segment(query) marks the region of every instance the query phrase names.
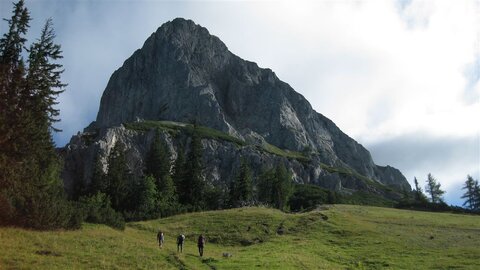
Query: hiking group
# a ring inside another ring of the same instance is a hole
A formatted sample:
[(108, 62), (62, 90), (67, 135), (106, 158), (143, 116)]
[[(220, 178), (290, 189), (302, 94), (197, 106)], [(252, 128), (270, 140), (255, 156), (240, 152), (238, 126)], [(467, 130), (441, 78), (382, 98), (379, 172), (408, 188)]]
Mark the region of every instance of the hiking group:
[[(200, 257), (203, 257), (204, 247), (206, 240), (206, 238), (202, 235), (204, 234), (200, 234), (197, 241), (197, 245)], [(181, 234), (177, 236), (177, 242), (176, 240), (177, 246), (177, 252), (183, 252), (183, 245), (185, 241), (185, 234)], [(160, 248), (163, 248), (164, 240), (164, 235), (162, 231), (159, 231), (157, 235), (157, 240)]]

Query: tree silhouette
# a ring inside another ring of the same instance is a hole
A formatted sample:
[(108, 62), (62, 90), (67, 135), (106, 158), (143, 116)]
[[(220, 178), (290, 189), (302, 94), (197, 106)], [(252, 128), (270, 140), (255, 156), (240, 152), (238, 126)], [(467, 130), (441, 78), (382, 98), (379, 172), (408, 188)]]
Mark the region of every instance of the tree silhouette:
[(426, 192), (430, 195), (430, 198), (432, 203), (439, 203), (443, 201), (442, 196), (445, 192), (446, 191), (441, 190), (441, 184), (429, 173), (427, 177), (427, 184), (425, 188)]
[(465, 201), (462, 206), (466, 206), (471, 210), (475, 209), (476, 198), (475, 189), (475, 180), (469, 175), (468, 175), (464, 186), (462, 189), (466, 190), (464, 194), (461, 198), (466, 200)]

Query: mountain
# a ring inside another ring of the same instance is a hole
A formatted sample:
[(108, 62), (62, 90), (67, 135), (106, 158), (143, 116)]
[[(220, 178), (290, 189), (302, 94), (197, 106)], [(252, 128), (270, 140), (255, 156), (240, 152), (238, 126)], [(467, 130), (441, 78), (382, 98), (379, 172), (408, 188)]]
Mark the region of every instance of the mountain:
[(359, 190), (397, 199), (401, 190), (412, 189), (400, 171), (390, 166), (384, 167), (375, 165), (368, 150), (344, 133), (330, 120), (314, 110), (305, 98), (286, 83), (280, 80), (272, 70), (262, 68), (233, 54), (219, 38), (210, 34), (207, 29), (189, 20), (178, 18), (164, 24), (146, 40), (142, 48), (134, 52), (111, 77), (103, 94), (97, 118), (83, 132), (76, 135), (62, 151), (65, 158), (64, 178), (67, 189), (71, 191), (79, 181), (88, 184), (96, 153), (100, 153), (100, 159), (105, 163), (106, 157), (115, 143), (120, 140), (126, 147), (130, 170), (135, 174), (141, 174), (146, 153), (157, 129), (175, 159), (180, 146), (188, 146), (190, 123), (194, 122), (203, 128), (203, 144), (206, 181), (212, 184), (228, 186), (242, 157), (246, 159), (258, 174), (262, 168), (283, 162), (292, 173), (296, 182), (311, 183), (349, 193)]

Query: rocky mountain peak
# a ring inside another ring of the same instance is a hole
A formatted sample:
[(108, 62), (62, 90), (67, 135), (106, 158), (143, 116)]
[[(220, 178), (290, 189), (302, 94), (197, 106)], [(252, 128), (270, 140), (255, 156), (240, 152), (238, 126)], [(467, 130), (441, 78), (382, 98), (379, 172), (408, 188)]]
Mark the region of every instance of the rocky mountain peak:
[[(297, 181), (321, 183), (320, 172), (326, 166), (345, 169), (353, 175), (359, 175), (387, 185), (410, 188), (409, 184), (401, 173), (392, 167), (387, 169), (375, 165), (368, 150), (340, 130), (332, 121), (313, 110), (309, 102), (286, 83), (282, 81), (269, 69), (259, 68), (257, 64), (244, 60), (230, 52), (224, 43), (205, 28), (189, 20), (178, 18), (164, 24), (146, 40), (142, 48), (136, 51), (113, 73), (103, 94), (96, 122), (90, 127), (105, 130), (141, 120), (164, 121), (171, 121), (179, 123), (190, 123), (194, 121), (198, 124), (224, 133), (262, 149), (269, 149), (269, 154), (284, 151), (299, 153), (306, 153), (313, 156), (307, 169), (296, 172)], [(216, 168), (217, 173), (224, 169)], [(228, 172), (219, 172), (220, 176)]]

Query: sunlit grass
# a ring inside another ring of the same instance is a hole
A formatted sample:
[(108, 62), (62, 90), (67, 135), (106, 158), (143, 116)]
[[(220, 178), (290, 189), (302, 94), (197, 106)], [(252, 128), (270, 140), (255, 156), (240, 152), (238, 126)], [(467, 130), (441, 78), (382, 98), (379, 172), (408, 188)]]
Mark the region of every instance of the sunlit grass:
[[(287, 214), (276, 210), (264, 208), (245, 208), (186, 214), (157, 220), (129, 223), (125, 231), (118, 231), (102, 225), (85, 224), (83, 229), (76, 231), (40, 232), (11, 228), (0, 228), (0, 269), (20, 268), (49, 269), (88, 269), (93, 268), (116, 269), (254, 269), (458, 269), (476, 269), (480, 255), (480, 216), (423, 212), (364, 206), (334, 205), (325, 210), (298, 214)], [(196, 239), (201, 232), (207, 236), (204, 259), (197, 256)], [(187, 236), (183, 254), (176, 253), (175, 237), (182, 232)], [(164, 248), (160, 250), (156, 242), (156, 232), (160, 229), (164, 231), (166, 239)], [(231, 257), (223, 257), (222, 253), (230, 253)]]

